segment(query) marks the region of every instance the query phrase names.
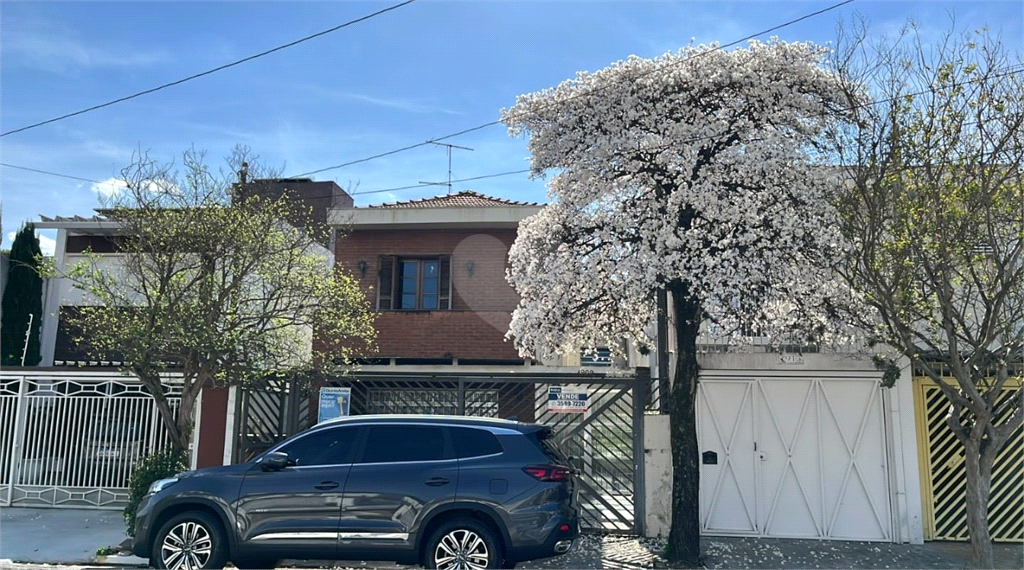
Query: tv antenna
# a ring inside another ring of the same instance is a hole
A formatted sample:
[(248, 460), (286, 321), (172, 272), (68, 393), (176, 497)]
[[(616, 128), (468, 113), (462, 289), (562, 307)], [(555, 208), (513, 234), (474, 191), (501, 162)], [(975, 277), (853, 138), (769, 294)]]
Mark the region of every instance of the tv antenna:
[(469, 151), (474, 151), (470, 148), (446, 143), (441, 143), (430, 141), (430, 143), (439, 146), (447, 147), (448, 169), (448, 175), (447, 182), (428, 182), (420, 181), (419, 184), (441, 186), (447, 186), (449, 196), (451, 194), (452, 184), (452, 148)]

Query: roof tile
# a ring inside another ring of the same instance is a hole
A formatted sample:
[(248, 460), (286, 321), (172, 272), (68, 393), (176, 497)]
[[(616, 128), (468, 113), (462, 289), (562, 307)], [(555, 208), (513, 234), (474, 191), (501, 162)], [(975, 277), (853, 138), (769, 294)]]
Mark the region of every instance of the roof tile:
[(424, 208), (464, 208), (522, 206), (539, 206), (539, 203), (515, 201), (483, 195), (474, 191), (462, 191), (457, 193), (401, 202), (397, 202), (368, 206), (368, 208), (379, 209)]

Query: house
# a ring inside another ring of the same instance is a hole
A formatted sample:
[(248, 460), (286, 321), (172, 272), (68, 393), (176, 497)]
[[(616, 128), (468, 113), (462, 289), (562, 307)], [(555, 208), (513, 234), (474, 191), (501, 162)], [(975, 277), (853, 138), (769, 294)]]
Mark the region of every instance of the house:
[[(520, 221), (543, 206), (463, 192), (423, 199), (356, 207), (348, 194), (332, 183), (298, 179), (279, 181), (277, 191), (287, 188), (317, 210), (330, 229), (325, 238), (339, 267), (353, 275), (377, 313), (378, 344), (359, 355), (357, 371), (331, 379), (325, 386), (350, 390), (350, 413), (451, 413), (509, 417), (551, 425), (579, 465), (585, 528), (654, 534), (667, 533), (670, 482), (667, 416), (659, 415), (668, 367), (631, 349), (625, 360), (613, 364), (602, 346), (543, 362), (521, 357), (504, 334), (518, 298), (505, 279), (508, 252)], [(915, 542), (933, 538), (962, 538), (962, 516), (957, 515), (956, 467), (945, 436), (929, 428), (943, 412), (934, 389), (907, 367), (893, 389), (882, 388), (874, 364), (850, 354), (819, 352), (816, 347), (791, 346), (781, 353), (754, 346), (740, 352), (704, 337), (697, 417), (701, 458), (701, 522), (703, 534)], [(317, 420), (318, 393), (271, 381), (260, 389), (207, 389), (196, 416), (196, 466), (238, 462)], [(43, 366), (30, 383), (41, 399), (55, 383), (80, 384), (94, 401), (111, 401), (134, 414), (131, 380), (103, 371), (117, 361), (89, 361), (76, 352), (58, 317), (81, 300), (64, 283), (49, 283), (43, 329)], [(65, 491), (82, 497), (112, 493), (94, 501), (114, 504), (122, 491), (113, 480), (95, 481), (92, 487), (56, 480), (56, 457), (25, 449), (20, 492), (3, 485), (11, 464), (0, 457), (0, 498), (53, 495), (53, 505)], [(37, 226), (58, 228), (58, 262), (70, 264), (88, 248), (115, 258), (115, 229), (101, 215), (90, 218), (46, 218)], [(1007, 480), (992, 495), (1001, 507), (1000, 524), (1010, 540), (1020, 535), (1019, 478), (1013, 479), (1012, 453), (1021, 453), (1019, 433), (997, 475)], [(0, 417), (16, 417), (10, 404), (17, 395), (0, 384)], [(567, 411), (556, 392), (586, 399), (584, 414)]]
[(334, 251), (338, 266), (353, 275), (377, 313), (378, 343), (360, 356), (358, 369), (330, 384), (351, 390), (351, 413), (415, 413), (484, 415), (552, 425), (556, 436), (580, 462), (585, 528), (634, 532), (643, 522), (643, 501), (633, 501), (642, 482), (635, 474), (643, 451), (638, 439), (647, 398), (646, 358), (634, 352), (613, 367), (606, 350), (586, 350), (544, 362), (521, 357), (505, 333), (519, 297), (506, 280), (507, 257), (521, 220), (540, 211), (543, 205), (495, 198), (471, 190), (430, 198), (359, 207), (334, 207), (328, 218), (337, 235)]
[[(127, 499), (127, 481), (135, 460), (169, 444), (152, 397), (137, 379), (119, 373), (120, 360), (117, 354), (89, 358), (75, 344), (68, 317), (89, 301), (68, 279), (54, 278), (46, 282), (41, 335), (42, 362), (35, 368), (5, 369), (0, 375), (0, 420), (14, 428), (3, 432), (0, 443), (5, 452), (0, 458), (0, 504), (47, 506), (117, 506)], [(94, 256), (102, 267), (116, 274), (122, 257), (120, 225), (100, 211), (89, 217), (43, 217), (37, 228), (57, 230), (54, 262), (58, 270), (66, 270)], [(237, 437), (233, 422), (231, 402), (233, 390), (210, 387), (202, 389), (194, 418), (192, 466), (199, 467), (230, 462)], [(235, 190), (253, 189), (276, 199), (288, 188), (289, 196), (312, 211), (312, 225), (325, 225), (329, 206), (352, 204), (352, 198), (333, 182), (316, 182), (306, 179), (263, 180)], [(173, 407), (181, 390), (172, 369), (167, 375), (164, 391)], [(333, 263), (329, 249), (331, 232), (321, 233), (321, 244), (309, 250)]]

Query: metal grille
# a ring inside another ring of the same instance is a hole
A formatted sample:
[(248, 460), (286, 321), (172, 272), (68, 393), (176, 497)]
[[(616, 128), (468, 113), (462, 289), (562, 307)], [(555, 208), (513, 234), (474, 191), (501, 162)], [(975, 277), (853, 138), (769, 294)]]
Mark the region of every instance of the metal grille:
[[(925, 485), (927, 516), (926, 538), (937, 540), (968, 540), (968, 535), (965, 500), (966, 475), (963, 467), (964, 449), (944, 420), (948, 414), (949, 404), (939, 388), (926, 378), (917, 378), (919, 410), (919, 436), (927, 451)], [(1024, 481), (1021, 466), (1024, 462), (1024, 434), (1018, 429), (994, 462), (989, 509), (989, 524), (993, 541), (1024, 541), (1024, 504), (1020, 501), (1024, 493)], [(1019, 389), (1015, 386), (1004, 390), (999, 403), (1010, 398)]]
[[(457, 389), (437, 389), (369, 388), (366, 392), (365, 414), (416, 414), (459, 415), (459, 393)], [(498, 417), (498, 392), (494, 390), (473, 390), (465, 393), (465, 403), (466, 415), (489, 417)]]
[(274, 378), (267, 378), (258, 383), (246, 387), (239, 399), (239, 411), (236, 416), (239, 420), (239, 443), (235, 462), (244, 462), (261, 453), (291, 435), (310, 427), (315, 421), (315, 416), (311, 414), (311, 406), (309, 400), (309, 391), (296, 382)]
[[(0, 377), (0, 419), (5, 427), (0, 436), (5, 453), (0, 454), (0, 504), (27, 506), (90, 506), (116, 508), (123, 507), (128, 498), (127, 483), (139, 459), (171, 444), (153, 399), (140, 382), (122, 376), (74, 375), (5, 374)], [(180, 385), (166, 388), (173, 408), (177, 408)]]

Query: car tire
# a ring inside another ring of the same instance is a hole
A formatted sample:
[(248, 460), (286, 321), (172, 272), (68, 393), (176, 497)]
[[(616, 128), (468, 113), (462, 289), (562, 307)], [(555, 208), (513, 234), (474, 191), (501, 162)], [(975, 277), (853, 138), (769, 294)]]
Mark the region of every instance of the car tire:
[(275, 559), (243, 559), (232, 561), (235, 567), (241, 570), (267, 570), (275, 568), (279, 561)]
[[(181, 570), (186, 568), (201, 569), (223, 568), (227, 560), (228, 544), (220, 521), (211, 514), (201, 511), (189, 511), (174, 516), (163, 525), (155, 536), (151, 551), (150, 565), (156, 569)], [(187, 557), (189, 565), (185, 566)]]
[[(429, 538), (424, 553), (423, 566), (428, 569), (445, 570), (467, 567), (472, 570), (495, 569), (502, 567), (503, 557), (501, 544), (488, 526), (471, 519), (459, 519), (442, 524)], [(459, 560), (466, 562), (466, 566), (459, 566)]]

